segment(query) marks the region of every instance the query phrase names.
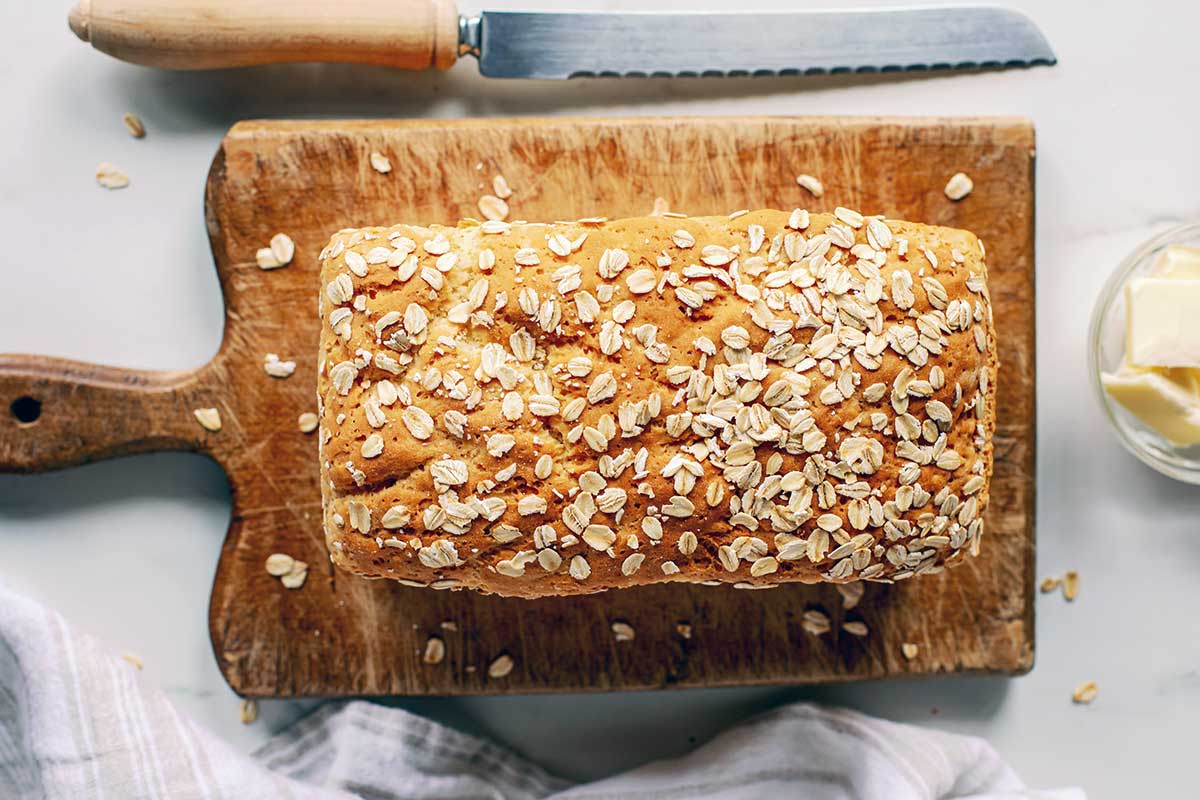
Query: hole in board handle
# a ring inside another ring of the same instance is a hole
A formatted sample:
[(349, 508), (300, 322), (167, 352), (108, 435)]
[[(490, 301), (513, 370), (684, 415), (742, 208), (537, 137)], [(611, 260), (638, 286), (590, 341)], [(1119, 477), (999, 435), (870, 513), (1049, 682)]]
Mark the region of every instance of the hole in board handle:
[(35, 398), (28, 396), (22, 396), (15, 399), (10, 406), (10, 411), (13, 417), (20, 423), (24, 425), (30, 425), (36, 422), (40, 418), (41, 412), (41, 402)]

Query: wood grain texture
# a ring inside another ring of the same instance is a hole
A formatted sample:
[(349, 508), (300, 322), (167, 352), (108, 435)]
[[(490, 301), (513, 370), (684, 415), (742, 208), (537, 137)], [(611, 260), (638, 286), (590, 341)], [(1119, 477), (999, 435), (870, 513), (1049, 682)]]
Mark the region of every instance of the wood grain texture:
[(286, 62), (349, 62), (377, 64), (410, 69), (449, 68), (457, 60), (458, 14), (451, 0), (204, 0), (80, 0), (67, 17), (70, 28), (81, 39), (106, 54), (134, 63), (168, 69), (209, 69)]
[[(159, 446), (206, 451), (223, 464), (232, 484), (233, 512), (209, 607), (212, 641), (221, 669), (236, 691), (256, 696), (495, 693), (817, 682), (916, 674), (1027, 671), (1033, 662), (1034, 490), (1033, 132), (1028, 122), (1012, 119), (716, 118), (682, 119), (241, 123), (231, 130), (216, 157), (208, 185), (208, 225), (228, 312), (224, 346), (211, 364), (189, 377), (100, 371), (0, 360), (0, 403), (40, 391), (52, 398), (40, 422), (21, 426), (6, 413), (0, 423), (0, 469), (46, 468)], [(402, 222), (449, 223), (469, 215), (497, 172), (513, 185), (512, 218), (567, 219), (599, 213), (613, 217), (647, 214), (658, 195), (686, 213), (708, 214), (760, 207), (832, 209), (836, 206), (973, 230), (986, 242), (1000, 352), (996, 468), (982, 554), (958, 569), (893, 586), (868, 586), (860, 606), (845, 613), (834, 587), (793, 585), (762, 591), (668, 585), (564, 599), (520, 600), (416, 589), (334, 573), (321, 535), (316, 440), (297, 431), (296, 417), (315, 406), (317, 254), (335, 228)], [(71, 437), (79, 408), (137, 409), (126, 428)], [(262, 569), (266, 556), (281, 550), (312, 565), (304, 588), (289, 592)], [(280, 230), (297, 243), (296, 260), (286, 269), (263, 272), (253, 254)], [(960, 169), (973, 176), (975, 191), (954, 204), (941, 193), (949, 176)], [(190, 416), (197, 405), (218, 406), (226, 424), (218, 434), (203, 432)], [(825, 610), (834, 620), (834, 633), (815, 638), (800, 627), (809, 608)], [(267, 351), (298, 362), (295, 376), (272, 380), (261, 369)], [(446, 662), (424, 666), (420, 654), (432, 634), (447, 642)], [(487, 664), (502, 652), (514, 657), (516, 668), (504, 679), (488, 679)], [(804, 171), (824, 180), (825, 196), (812, 199), (792, 179)], [(842, 620), (865, 620), (871, 631), (864, 639), (838, 632)], [(394, 171), (379, 175), (367, 162), (373, 149), (389, 155)], [(625, 620), (637, 630), (634, 642), (615, 642), (610, 625)], [(916, 660), (902, 658), (902, 642), (921, 645)], [(679, 622), (692, 625), (690, 640), (676, 633)], [(68, 415), (69, 424), (55, 423), (51, 411)]]

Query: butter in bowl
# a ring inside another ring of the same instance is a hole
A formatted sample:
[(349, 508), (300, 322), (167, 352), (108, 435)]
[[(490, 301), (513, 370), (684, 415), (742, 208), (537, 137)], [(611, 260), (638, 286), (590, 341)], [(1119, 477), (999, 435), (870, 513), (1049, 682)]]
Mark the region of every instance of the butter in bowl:
[(1173, 478), (1200, 484), (1200, 225), (1190, 225), (1167, 232), (1139, 249), (1114, 273), (1101, 295), (1092, 322), (1092, 367), (1101, 400), (1124, 446), (1149, 466)]

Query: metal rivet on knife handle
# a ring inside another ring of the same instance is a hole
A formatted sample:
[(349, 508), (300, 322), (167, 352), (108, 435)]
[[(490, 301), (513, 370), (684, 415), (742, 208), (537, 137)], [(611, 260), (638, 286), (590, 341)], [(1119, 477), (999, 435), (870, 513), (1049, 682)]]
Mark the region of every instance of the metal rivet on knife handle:
[(175, 69), (209, 69), (286, 62), (359, 62), (411, 69), (450, 68), (458, 58), (459, 16), (452, 0), (192, 0), (79, 0), (67, 18), (72, 32), (94, 48), (125, 61), (148, 66)]

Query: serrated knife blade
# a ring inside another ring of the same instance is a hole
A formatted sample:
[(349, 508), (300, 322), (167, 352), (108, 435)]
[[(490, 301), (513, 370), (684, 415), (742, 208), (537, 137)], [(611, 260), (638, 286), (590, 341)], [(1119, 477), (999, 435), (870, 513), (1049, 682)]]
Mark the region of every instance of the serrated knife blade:
[(513, 78), (558, 79), (585, 76), (639, 76), (780, 75), (1053, 64), (1057, 58), (1030, 19), (1012, 10), (990, 7), (952, 7), (755, 13), (483, 12), (476, 16), (460, 15), (453, 0), (339, 0), (335, 3), (237, 2), (222, 0), (80, 0), (67, 17), (72, 32), (98, 50), (133, 63), (175, 69), (207, 69), (289, 62), (350, 62), (413, 69), (450, 69), (462, 55), (476, 55), (483, 75)]
[(460, 21), (460, 52), (477, 55), (484, 76), (513, 78), (558, 79), (591, 76), (718, 76), (797, 75), (1043, 65), (1056, 64), (1056, 55), (1030, 18), (1009, 9), (989, 7), (949, 7), (770, 13), (686, 13), (486, 12)]

